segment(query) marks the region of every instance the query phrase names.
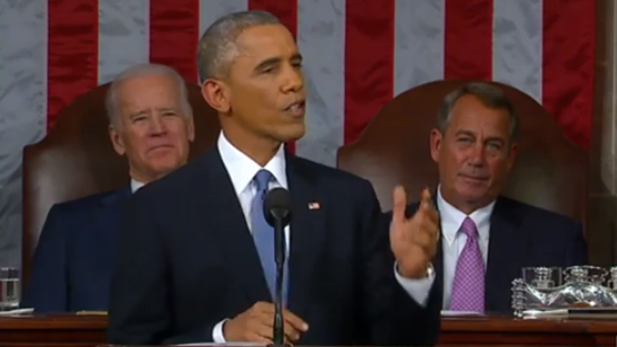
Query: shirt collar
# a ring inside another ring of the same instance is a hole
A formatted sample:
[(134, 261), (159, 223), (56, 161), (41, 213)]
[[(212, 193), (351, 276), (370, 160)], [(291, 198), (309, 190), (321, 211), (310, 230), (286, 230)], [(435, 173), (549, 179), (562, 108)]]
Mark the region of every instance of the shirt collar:
[[(441, 194), (441, 186), (438, 187), (437, 203), (442, 229), (442, 233), (445, 240), (451, 245), (454, 241), (462, 223), (467, 216), (467, 215), (446, 201)], [(474, 211), (468, 216), (475, 222), (480, 239), (488, 239), (490, 226), (490, 217), (494, 208), (495, 200), (489, 204)]]
[(275, 155), (263, 168), (229, 142), (221, 130), (217, 143), (218, 148), (224, 165), (229, 175), (235, 190), (236, 195), (240, 195), (243, 190), (249, 185), (258, 171), (262, 169), (268, 170), (274, 177), (279, 185), (287, 189), (286, 165), (283, 144), (281, 144)]
[(134, 193), (145, 185), (145, 183), (139, 181), (132, 178), (131, 179), (130, 185), (131, 187), (131, 192)]

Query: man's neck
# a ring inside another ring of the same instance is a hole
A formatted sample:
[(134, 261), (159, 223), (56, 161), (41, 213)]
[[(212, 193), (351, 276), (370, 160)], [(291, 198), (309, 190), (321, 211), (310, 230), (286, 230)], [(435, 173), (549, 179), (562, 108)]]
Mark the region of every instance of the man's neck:
[(490, 203), (467, 202), (460, 199), (454, 199), (450, 198), (447, 194), (444, 195), (440, 186), (439, 193), (444, 201), (450, 205), (466, 215), (471, 215), (475, 211), (490, 204)]
[(229, 130), (223, 130), (224, 135), (227, 140), (231, 144), (262, 167), (266, 165), (276, 154), (282, 143), (271, 139), (256, 136)]

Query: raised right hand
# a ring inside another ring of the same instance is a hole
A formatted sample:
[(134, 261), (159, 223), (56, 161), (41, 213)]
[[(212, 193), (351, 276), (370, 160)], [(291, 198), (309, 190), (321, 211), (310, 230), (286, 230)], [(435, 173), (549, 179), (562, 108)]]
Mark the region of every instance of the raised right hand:
[[(275, 306), (271, 303), (265, 302), (257, 302), (251, 308), (225, 323), (223, 327), (223, 332), (226, 342), (253, 342), (263, 344), (273, 344), (273, 326), (275, 310)], [(291, 344), (299, 339), (302, 333), (308, 331), (308, 324), (294, 314), (287, 310), (283, 310), (285, 342)]]

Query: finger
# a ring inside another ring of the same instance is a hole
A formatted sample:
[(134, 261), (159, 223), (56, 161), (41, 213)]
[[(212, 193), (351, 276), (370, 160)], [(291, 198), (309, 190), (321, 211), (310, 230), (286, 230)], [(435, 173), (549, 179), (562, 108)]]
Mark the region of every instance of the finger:
[(439, 220), (439, 215), (437, 211), (432, 203), (427, 203), (423, 201), (420, 206), (413, 219), (420, 223), (424, 223), (422, 222), (426, 219), (438, 226)]
[[(254, 328), (257, 333), (264, 337), (269, 338), (273, 338), (274, 316), (274, 310), (271, 310), (271, 312), (261, 312), (258, 319), (255, 323)], [(292, 341), (298, 340), (300, 336), (300, 329), (296, 328), (285, 313), (286, 312), (284, 309), (283, 319), (284, 317), (283, 331), (286, 338)], [(270, 311), (271, 307), (264, 307), (263, 309), (266, 311)], [(306, 324), (301, 319), (302, 324)]]
[(283, 313), (284, 318), (286, 322), (287, 322), (293, 327), (297, 330), (300, 331), (304, 332), (308, 331), (309, 326), (308, 325), (305, 321), (295, 314), (288, 310), (284, 310)]
[(285, 337), (291, 341), (296, 341), (300, 338), (301, 332), (301, 331), (297, 329), (293, 326), (287, 322), (285, 322), (284, 327), (284, 331)]
[(252, 342), (257, 343), (261, 345), (272, 345), (273, 343), (272, 339), (264, 337), (262, 335), (252, 332), (250, 332), (246, 334), (248, 342)]
[(437, 237), (437, 236), (439, 232), (439, 227), (437, 223), (431, 218), (426, 217), (428, 216), (424, 216), (421, 218), (419, 218), (416, 222), (418, 226), (417, 231), (419, 233), (425, 233), (431, 236), (432, 237)]
[(426, 215), (430, 220), (430, 221), (436, 225), (438, 225), (439, 221), (439, 214), (435, 208), (433, 207), (431, 207), (429, 211), (426, 214)]
[(428, 188), (425, 188), (421, 193), (421, 202), (425, 204), (432, 205), (432, 199), (431, 194)]
[(274, 313), (274, 306), (272, 303), (266, 302), (258, 302), (254, 304), (252, 308), (253, 314), (261, 316), (263, 314), (269, 314)]
[(405, 213), (407, 202), (406, 194), (403, 187), (399, 185), (394, 189), (393, 194), (393, 222), (397, 223), (401, 223), (405, 221), (406, 215), (405, 217)]
[(263, 315), (258, 319), (252, 321), (248, 328), (248, 330), (257, 335), (263, 338), (273, 340), (273, 317), (268, 317), (267, 315)]

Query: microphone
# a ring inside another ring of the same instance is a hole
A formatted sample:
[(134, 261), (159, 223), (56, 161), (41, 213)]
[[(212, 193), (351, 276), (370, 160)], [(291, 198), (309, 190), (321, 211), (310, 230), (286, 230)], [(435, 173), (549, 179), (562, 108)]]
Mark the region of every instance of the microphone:
[(288, 190), (278, 187), (269, 191), (265, 197), (264, 206), (264, 214), (266, 222), (274, 228), (275, 236), (275, 254), (276, 270), (275, 307), (275, 312), (273, 328), (273, 342), (274, 346), (284, 346), (284, 323), (282, 313), (282, 287), (284, 274), (285, 252), (285, 245), (284, 228), (290, 223), (291, 219), (290, 197)]

